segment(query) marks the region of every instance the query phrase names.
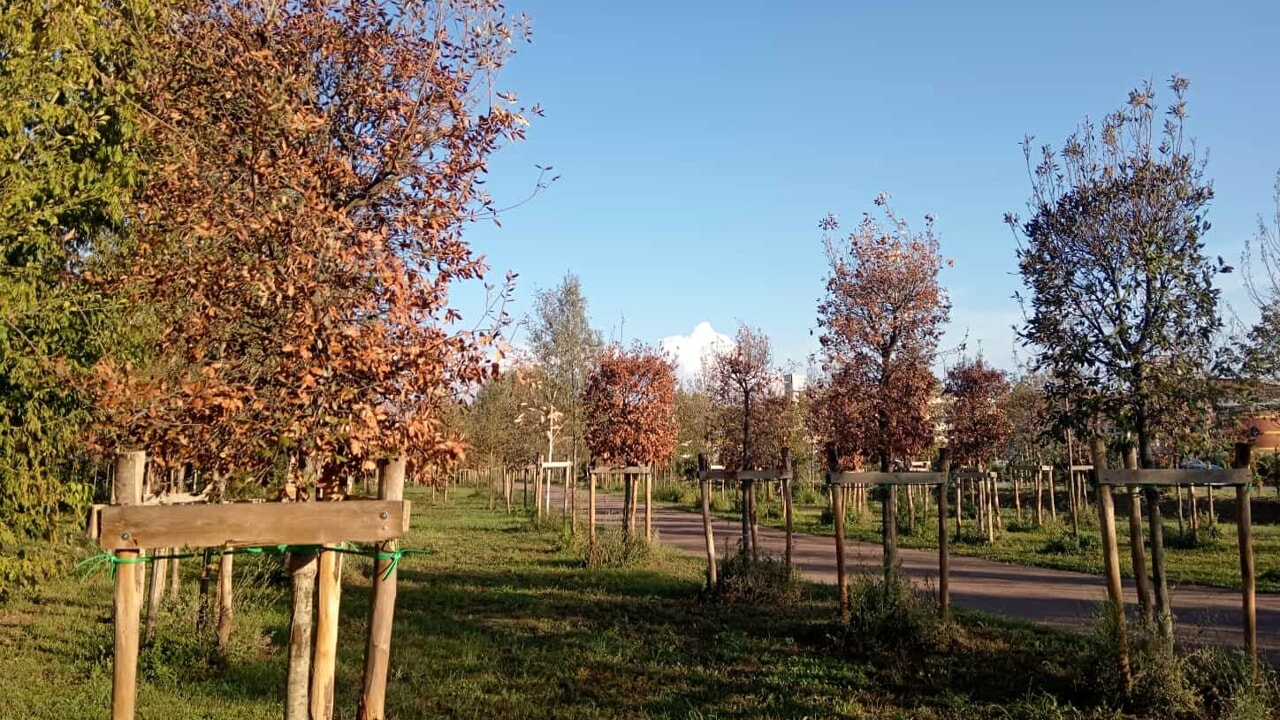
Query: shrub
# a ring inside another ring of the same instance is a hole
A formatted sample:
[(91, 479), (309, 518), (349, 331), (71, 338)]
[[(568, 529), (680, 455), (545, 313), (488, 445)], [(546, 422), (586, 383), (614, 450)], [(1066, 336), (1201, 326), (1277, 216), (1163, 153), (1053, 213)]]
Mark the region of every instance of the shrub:
[(647, 565), (652, 557), (652, 549), (641, 532), (630, 536), (620, 528), (603, 528), (597, 530), (595, 543), (591, 543), (584, 539), (579, 542), (584, 544), (584, 562), (587, 567), (593, 569), (639, 567)]
[(850, 586), (850, 623), (843, 643), (849, 652), (861, 657), (894, 656), (914, 656), (938, 647), (944, 638), (943, 624), (934, 604), (926, 594), (922, 593), (907, 579), (897, 575), (888, 580), (877, 577), (863, 577)]
[(780, 607), (793, 604), (800, 599), (800, 588), (792, 572), (779, 557), (763, 556), (753, 559), (749, 553), (740, 550), (736, 555), (722, 560), (718, 568), (718, 584), (712, 589), (711, 598), (719, 603)]
[(1274, 671), (1269, 668), (1262, 669), (1258, 683), (1254, 682), (1248, 656), (1241, 651), (1218, 648), (1204, 648), (1191, 653), (1186, 659), (1186, 674), (1194, 684), (1195, 691), (1202, 701), (1208, 715), (1226, 720), (1268, 720), (1276, 716), (1280, 710), (1280, 684)]
[(1077, 533), (1073, 528), (1059, 527), (1049, 531), (1050, 537), (1038, 552), (1042, 554), (1075, 555), (1088, 554), (1096, 552), (1097, 541), (1091, 534)]
[(1093, 689), (1102, 701), (1115, 707), (1123, 707), (1142, 717), (1165, 718), (1196, 718), (1204, 716), (1203, 703), (1190, 682), (1187, 664), (1177, 653), (1172, 644), (1160, 636), (1158, 630), (1140, 623), (1127, 623), (1133, 690), (1126, 696), (1119, 675), (1114, 669), (1118, 667), (1117, 644), (1118, 624), (1109, 604), (1104, 604), (1093, 637), (1093, 650), (1081, 658), (1084, 664), (1079, 668), (1079, 677), (1093, 680), (1097, 684)]
[(1221, 525), (1213, 522), (1208, 514), (1201, 514), (1199, 530), (1193, 533), (1189, 525), (1184, 525), (1182, 532), (1166, 532), (1165, 543), (1167, 547), (1178, 549), (1199, 549), (1216, 547), (1221, 541), (1223, 536)]
[(661, 484), (654, 488), (653, 495), (655, 501), (677, 504), (683, 504), (700, 503), (700, 493), (697, 488), (691, 487), (673, 482)]
[(792, 490), (793, 501), (796, 506), (817, 505), (823, 505), (827, 503), (827, 493), (820, 487), (816, 485), (801, 484), (799, 485), (793, 485)]

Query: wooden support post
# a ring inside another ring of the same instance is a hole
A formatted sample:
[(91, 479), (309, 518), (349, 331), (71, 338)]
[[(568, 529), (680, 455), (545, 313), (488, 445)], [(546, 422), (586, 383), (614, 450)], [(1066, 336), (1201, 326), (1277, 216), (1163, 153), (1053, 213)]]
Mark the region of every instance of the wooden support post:
[(644, 512), (645, 539), (647, 544), (653, 542), (652, 490), (653, 480), (652, 472), (645, 472), (644, 477), (645, 507)]
[(594, 544), (596, 537), (597, 515), (597, 498), (596, 481), (597, 475), (588, 471), (588, 534), (590, 543)]
[[(897, 519), (897, 506), (896, 485), (889, 485), (883, 489), (882, 504), (882, 543), (884, 578), (887, 583), (893, 580), (897, 572), (898, 564)], [(881, 472), (889, 472), (889, 462), (885, 457), (881, 462)]]
[[(1257, 682), (1259, 675), (1256, 606), (1256, 574), (1254, 561), (1252, 537), (1250, 489), (1250, 485), (1240, 485), (1236, 487), (1237, 509), (1238, 543), (1240, 560), (1244, 642), (1246, 651), (1250, 659), (1253, 681)], [(1251, 461), (1251, 446), (1247, 443), (1238, 443), (1235, 447), (1233, 468), (1249, 468)]]
[(711, 480), (706, 475), (709, 465), (705, 454), (698, 454), (698, 466), (701, 489), (702, 511), (708, 566), (707, 574), (708, 590), (714, 589), (718, 584), (717, 566), (713, 526), (710, 509), (710, 495), (712, 491)]
[(739, 481), (739, 487), (741, 498), (741, 553), (745, 556), (749, 556), (751, 548), (750, 521), (750, 504), (749, 481)]
[[(180, 596), (180, 585), (181, 579), (180, 560), (176, 558), (172, 558), (166, 562), (170, 571), (168, 586), (169, 595), (171, 601), (177, 601)], [(181, 548), (174, 548), (174, 554), (180, 554)]]
[(1173, 619), (1167, 580), (1163, 536), (1163, 524), (1161, 515), (1159, 490), (1155, 488), (1147, 488), (1143, 490), (1147, 504), (1151, 552), (1152, 574), (1156, 617), (1163, 639), (1169, 643), (1173, 643)]
[(217, 603), (217, 651), (224, 660), (228, 657), (229, 646), (234, 617), (233, 568), (234, 555), (226, 548), (221, 555), (218, 574)]
[(292, 592), (292, 608), (289, 652), (287, 665), (286, 696), (284, 711), (284, 720), (309, 720), (309, 682), (311, 673), (312, 635), (311, 620), (314, 614), (314, 602), (318, 560), (315, 552), (295, 552), (290, 554), (289, 563)]
[(834, 443), (828, 443), (825, 449), (828, 471), (828, 486), (830, 493), (834, 530), (836, 558), (839, 611), (841, 624), (848, 625), (850, 618), (850, 601), (845, 559), (845, 498), (840, 485), (834, 484), (835, 476), (839, 471), (838, 455)]
[(759, 560), (759, 536), (758, 513), (758, 487), (754, 481), (747, 482), (747, 492), (749, 499), (750, 534), (751, 546), (751, 556), (753, 561)]
[[(160, 605), (164, 594), (167, 570), (166, 561), (152, 559), (150, 571), (150, 582), (147, 605), (146, 618), (146, 640), (149, 644), (156, 635)], [(155, 551), (154, 556), (162, 556), (170, 554), (168, 549), (160, 548)]]
[[(378, 553), (384, 556), (375, 559), (369, 629), (365, 658), (362, 692), (357, 714), (358, 720), (383, 720), (385, 716), (385, 698), (397, 586), (398, 571), (388, 555), (397, 551), (397, 541), (390, 540), (377, 544)], [(405, 477), (405, 461), (400, 457), (383, 463), (379, 472), (378, 498), (384, 500), (402, 500)]]
[(1056, 495), (1054, 475), (1054, 471), (1052, 466), (1050, 466), (1047, 479), (1047, 491), (1048, 495), (1051, 521), (1057, 521), (1058, 517), (1056, 505)]
[(331, 550), (322, 550), (319, 558), (317, 602), (314, 655), (310, 691), (310, 704), (311, 720), (332, 720), (341, 586), (342, 554)]
[[(1153, 620), (1152, 598), (1146, 563), (1141, 511), (1141, 501), (1138, 488), (1131, 486), (1126, 489), (1130, 505), (1128, 514), (1131, 558), (1135, 584), (1135, 588), (1139, 603), (1143, 622), (1149, 626)], [(1138, 468), (1137, 446), (1131, 444), (1125, 448), (1124, 465), (1126, 469), (1134, 470)]]
[(792, 463), (790, 449), (784, 447), (781, 451), (780, 467), (784, 475), (781, 481), (781, 492), (783, 505), (785, 528), (785, 536), (784, 559), (785, 565), (788, 570), (792, 568), (794, 535), (792, 482), (790, 476), (792, 472)]
[(198, 581), (198, 598), (196, 624), (196, 632), (198, 636), (202, 634), (207, 630), (211, 607), (209, 590), (212, 579), (212, 557), (210, 549), (206, 548), (201, 551), (201, 569)]
[[(1120, 569), (1113, 500), (1110, 486), (1098, 483), (1097, 490), (1099, 523), (1110, 611), (1116, 628), (1118, 667), (1126, 695), (1131, 691), (1132, 686), (1127, 629)], [(1106, 450), (1104, 440), (1095, 437), (1092, 442), (1092, 463), (1096, 473), (1107, 469)]]
[(1037, 526), (1043, 526), (1044, 522), (1043, 491), (1044, 487), (1043, 478), (1043, 470), (1038, 466), (1036, 473), (1035, 491), (1036, 503), (1036, 522)]
[[(938, 520), (937, 527), (939, 550), (939, 609), (942, 620), (947, 621), (950, 617), (949, 572), (949, 547), (947, 525), (947, 512), (948, 490), (947, 483), (945, 479), (938, 487)], [(951, 460), (949, 448), (940, 448), (938, 462), (939, 470), (945, 477), (949, 477)]]
[(955, 493), (955, 499), (956, 503), (955, 512), (955, 537), (957, 542), (962, 541), (962, 535), (963, 487), (963, 479), (958, 478), (956, 482)]
[[(119, 550), (115, 552), (113, 681), (112, 692), (112, 720), (133, 720), (136, 706), (136, 686), (140, 633), (141, 600), (136, 578), (143, 573), (138, 550)], [(121, 505), (140, 504), (147, 456), (141, 451), (120, 452), (116, 457), (115, 470), (116, 502)]]

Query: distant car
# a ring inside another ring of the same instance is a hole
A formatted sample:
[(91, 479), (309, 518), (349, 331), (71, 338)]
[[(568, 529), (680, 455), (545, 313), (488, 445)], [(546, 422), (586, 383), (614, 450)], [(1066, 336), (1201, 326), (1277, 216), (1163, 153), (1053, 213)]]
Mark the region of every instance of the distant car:
[(1223, 469), (1222, 466), (1218, 465), (1198, 459), (1190, 459), (1182, 462), (1179, 466), (1181, 469), (1204, 470), (1210, 470)]

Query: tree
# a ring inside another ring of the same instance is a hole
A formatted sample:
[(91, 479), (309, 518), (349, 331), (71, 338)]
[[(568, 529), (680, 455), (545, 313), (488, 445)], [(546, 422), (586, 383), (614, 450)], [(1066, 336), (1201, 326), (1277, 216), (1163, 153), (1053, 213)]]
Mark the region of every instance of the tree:
[[(1213, 276), (1231, 269), (1204, 256), (1202, 236), (1210, 228), (1204, 213), (1214, 193), (1191, 144), (1184, 139), (1186, 80), (1175, 76), (1170, 84), (1175, 99), (1161, 130), (1157, 130), (1157, 107), (1151, 83), (1131, 92), (1127, 106), (1106, 116), (1100, 131), (1088, 120), (1068, 138), (1060, 154), (1046, 145), (1031, 170), (1033, 192), (1027, 222), (1010, 213), (1006, 219), (1019, 235), (1018, 264), (1031, 310), (1018, 334), (1035, 353), (1035, 368), (1047, 374), (1048, 406), (1057, 425), (1088, 432), (1087, 421), (1104, 416), (1136, 434), (1142, 467), (1154, 466), (1152, 431), (1161, 418), (1156, 397), (1194, 399), (1203, 396), (1213, 337), (1220, 326)], [(1029, 137), (1023, 150), (1031, 167), (1032, 151)]]
[[(1196, 421), (1185, 410), (1207, 415), (1212, 341), (1220, 325), (1213, 276), (1231, 269), (1204, 256), (1203, 236), (1210, 226), (1204, 216), (1214, 190), (1184, 133), (1187, 81), (1176, 76), (1169, 83), (1175, 99), (1157, 131), (1157, 107), (1151, 82), (1130, 93), (1128, 105), (1106, 116), (1099, 132), (1088, 120), (1068, 138), (1060, 155), (1046, 145), (1032, 171), (1031, 217), (1024, 223), (1011, 213), (1006, 219), (1019, 237), (1018, 264), (1031, 309), (1019, 336), (1035, 353), (1035, 368), (1048, 374), (1047, 403), (1059, 429), (1099, 433), (1106, 421), (1137, 436), (1140, 467), (1155, 467), (1154, 439), (1157, 428), (1173, 420)], [(1157, 489), (1145, 489), (1148, 505), (1156, 603), (1164, 636), (1172, 642), (1172, 621), (1163, 562), (1163, 533)], [(1033, 166), (1030, 137), (1023, 145), (1028, 165)]]
[(147, 372), (114, 355), (100, 364), (98, 388), (113, 440), (142, 443), (172, 457), (270, 478), (279, 455), (317, 460), (312, 466), (371, 465), (380, 457), (405, 452), (426, 466), (461, 456), (462, 446), (440, 419), (454, 392), (489, 375), (504, 315), (466, 331), (449, 300), (450, 287), (488, 272), (461, 236), (466, 224), (493, 209), (479, 186), (488, 156), (506, 140), (520, 139), (526, 120), (510, 95), (490, 96), (490, 77), (505, 62), (522, 27), (508, 22), (492, 4), (477, 0), (371, 5), (343, 0), (296, 4), (210, 0), (177, 4), (152, 50), (165, 66), (143, 86), (147, 137), (157, 156), (118, 272), (106, 280), (138, 305), (160, 308), (164, 352)]
[[(81, 390), (84, 378), (121, 325), (119, 306), (84, 282), (84, 275), (97, 264), (98, 245), (121, 231), (143, 166), (132, 99), (133, 81), (145, 72), (144, 60), (134, 39), (150, 31), (151, 6), (144, 0), (107, 3), (64, 0), (46, 2), (8, 1), (0, 15), (0, 232), (0, 577), (17, 585), (54, 570), (62, 553), (46, 549), (60, 529), (80, 520), (94, 490), (84, 479), (88, 455), (80, 433), (91, 419), (92, 398)], [(18, 553), (13, 547), (28, 540), (40, 541)]]
[[(889, 471), (894, 458), (906, 459), (930, 446), (935, 437), (928, 407), (936, 383), (931, 368), (951, 305), (938, 277), (944, 262), (930, 215), (923, 232), (916, 233), (888, 207), (888, 193), (882, 193), (874, 203), (884, 211), (884, 223), (867, 213), (855, 231), (844, 238), (834, 236), (840, 225), (832, 215), (821, 222), (829, 268), (826, 292), (817, 309), (824, 369), (831, 376), (831, 397), (842, 401), (841, 410), (860, 410), (851, 416), (840, 415), (835, 421), (848, 424), (852, 447), (841, 448), (841, 452), (875, 459), (882, 471)], [(883, 507), (885, 577), (897, 572), (896, 489), (889, 485)]]
[(951, 401), (947, 409), (948, 443), (954, 461), (964, 464), (982, 466), (1000, 456), (1013, 431), (1008, 412), (1011, 388), (1005, 373), (988, 365), (981, 356), (974, 359), (964, 358), (949, 370), (944, 382), (944, 391)]
[(601, 333), (591, 327), (587, 312), (587, 302), (578, 276), (567, 272), (558, 287), (537, 293), (535, 314), (530, 329), (530, 347), (534, 357), (544, 370), (547, 382), (542, 386), (545, 402), (564, 413), (567, 433), (571, 439), (570, 457), (576, 463), (583, 432), (581, 401), (587, 376), (592, 370), (602, 349)]
[(664, 462), (670, 458), (676, 447), (677, 428), (675, 412), (676, 381), (674, 367), (668, 359), (649, 347), (638, 345), (625, 351), (615, 347), (606, 350), (587, 379), (582, 399), (586, 420), (586, 442), (594, 457), (605, 463), (629, 465), (649, 465)]
[(842, 453), (852, 453), (873, 459), (886, 472), (895, 458), (906, 459), (928, 447), (934, 438), (927, 405), (936, 384), (931, 368), (950, 308), (948, 298), (937, 277), (944, 263), (929, 215), (924, 232), (916, 233), (888, 207), (888, 194), (881, 194), (874, 203), (885, 211), (885, 225), (867, 213), (855, 231), (842, 240), (832, 235), (840, 227), (833, 215), (821, 222), (829, 265), (826, 293), (818, 308), (823, 362), (839, 397), (861, 403), (864, 411), (839, 419), (851, 426), (851, 447), (840, 448)]
[(733, 347), (724, 349), (706, 358), (704, 376), (714, 398), (734, 409), (730, 411), (740, 426), (741, 442), (737, 444), (733, 455), (721, 454), (720, 461), (727, 467), (741, 469), (753, 469), (753, 463), (762, 460), (757, 452), (753, 454), (752, 418), (759, 412), (753, 410), (753, 402), (774, 390), (778, 380), (777, 372), (773, 369), (770, 341), (764, 333), (743, 324), (738, 329)]

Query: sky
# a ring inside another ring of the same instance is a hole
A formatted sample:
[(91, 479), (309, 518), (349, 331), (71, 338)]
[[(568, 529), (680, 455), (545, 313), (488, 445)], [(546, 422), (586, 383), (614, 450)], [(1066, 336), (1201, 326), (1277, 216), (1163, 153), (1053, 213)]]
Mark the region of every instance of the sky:
[[(1272, 187), (1280, 164), (1280, 92), (1280, 2), (950, 2), (836, 2), (508, 0), (508, 11), (529, 14), (534, 35), (502, 72), (498, 86), (544, 108), (525, 138), (494, 155), (486, 185), (500, 207), (522, 200), (537, 182), (540, 164), (560, 178), (530, 201), (468, 231), (473, 246), (495, 270), (519, 273), (513, 316), (526, 315), (536, 290), (554, 287), (567, 271), (580, 276), (593, 322), (608, 340), (666, 345), (688, 355), (744, 322), (769, 334), (779, 366), (803, 369), (817, 346), (816, 309), (827, 269), (817, 222), (835, 212), (850, 229), (886, 190), (896, 211), (917, 226), (932, 212), (945, 255), (955, 263), (941, 275), (954, 303), (944, 350), (965, 346), (1010, 371), (1028, 355), (1015, 344), (1016, 239), (1002, 220), (1006, 211), (1024, 212), (1030, 186), (1020, 144), (1025, 134), (1058, 147), (1084, 117), (1098, 118), (1124, 104), (1129, 90), (1150, 78), (1158, 83), (1157, 102), (1171, 97), (1164, 85), (1174, 72), (1190, 79), (1188, 132), (1207, 159), (1215, 190), (1206, 251), (1236, 265), (1261, 213), (1273, 213)], [(1234, 313), (1248, 322), (1253, 315), (1238, 273), (1219, 283)]]

